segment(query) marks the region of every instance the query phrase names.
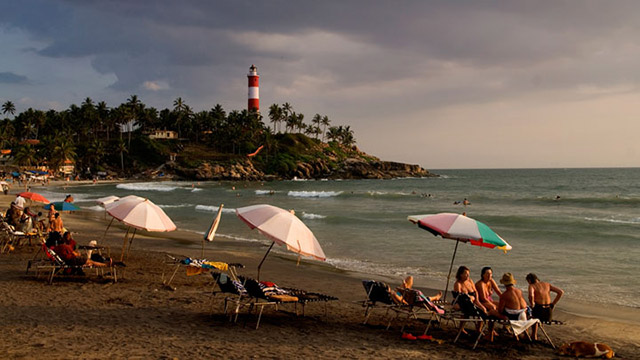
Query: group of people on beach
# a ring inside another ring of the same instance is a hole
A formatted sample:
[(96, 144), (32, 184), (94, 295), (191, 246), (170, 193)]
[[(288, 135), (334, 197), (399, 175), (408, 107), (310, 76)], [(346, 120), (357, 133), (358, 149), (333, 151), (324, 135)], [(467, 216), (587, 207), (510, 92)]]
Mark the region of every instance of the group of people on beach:
[[(529, 273), (525, 278), (528, 284), (528, 306), (521, 290), (515, 287), (516, 280), (513, 274), (508, 272), (503, 274), (500, 283), (505, 286), (505, 292), (501, 291), (493, 277), (492, 267), (483, 267), (481, 271), (481, 279), (474, 283), (470, 276), (470, 270), (465, 266), (460, 266), (457, 271), (453, 290), (454, 298), (454, 307), (462, 311), (469, 316), (492, 317), (503, 320), (525, 320), (529, 318), (535, 318), (544, 321), (551, 321), (554, 307), (564, 294), (563, 290), (547, 282), (540, 281), (535, 274)], [(533, 338), (537, 340), (537, 325), (533, 326)], [(556, 293), (555, 298), (551, 301), (551, 292)], [(493, 298), (493, 294), (498, 295), (498, 300)], [(494, 331), (489, 331), (492, 340)]]
[[(67, 265), (79, 267), (84, 266), (106, 267), (114, 262), (110, 258), (106, 258), (97, 252), (90, 254), (84, 255), (77, 251), (77, 244), (73, 239), (71, 234), (65, 227), (60, 213), (56, 210), (54, 205), (50, 203), (48, 215), (46, 219), (42, 218), (42, 212), (34, 213), (29, 208), (25, 206), (26, 200), (18, 194), (4, 215), (3, 221), (13, 228), (26, 234), (34, 233), (46, 234), (45, 246), (55, 252)], [(73, 202), (73, 195), (67, 195), (64, 202)]]

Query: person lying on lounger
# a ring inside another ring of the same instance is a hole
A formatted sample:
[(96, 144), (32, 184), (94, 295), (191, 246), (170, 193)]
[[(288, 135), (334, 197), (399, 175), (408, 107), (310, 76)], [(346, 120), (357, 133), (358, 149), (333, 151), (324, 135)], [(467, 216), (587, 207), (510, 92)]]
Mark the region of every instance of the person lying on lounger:
[[(404, 279), (402, 283), (402, 287), (398, 288), (394, 291), (388, 286), (388, 290), (393, 300), (398, 304), (409, 304), (424, 303), (429, 308), (441, 314), (445, 311), (433, 303), (442, 297), (442, 292), (439, 292), (436, 296), (428, 297), (419, 290), (413, 289), (413, 277), (409, 275)], [(416, 296), (413, 299), (405, 298), (406, 290), (412, 290), (411, 292), (412, 296)]]
[(65, 243), (60, 243), (51, 247), (51, 248), (67, 265), (80, 267), (81, 266), (106, 267), (115, 264), (115, 265), (124, 266), (124, 263), (114, 263), (111, 258), (106, 258), (99, 254), (93, 253), (90, 258), (87, 257), (74, 250), (71, 244)]

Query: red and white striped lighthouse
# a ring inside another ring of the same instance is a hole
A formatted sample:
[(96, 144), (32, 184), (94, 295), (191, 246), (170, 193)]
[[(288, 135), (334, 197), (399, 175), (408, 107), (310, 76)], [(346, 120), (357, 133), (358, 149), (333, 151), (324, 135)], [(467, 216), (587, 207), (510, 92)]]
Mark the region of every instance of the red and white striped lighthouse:
[(247, 74), (248, 80), (248, 110), (251, 111), (259, 112), (259, 76), (257, 72), (257, 68), (253, 63), (250, 69), (248, 76)]

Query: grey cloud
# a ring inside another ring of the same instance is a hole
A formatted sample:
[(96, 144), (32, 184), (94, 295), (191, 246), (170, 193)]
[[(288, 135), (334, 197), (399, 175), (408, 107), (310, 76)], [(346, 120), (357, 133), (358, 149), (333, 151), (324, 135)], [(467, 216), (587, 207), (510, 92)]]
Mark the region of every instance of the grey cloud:
[(5, 84), (27, 84), (29, 83), (29, 79), (25, 76), (16, 74), (11, 72), (0, 72), (0, 83)]

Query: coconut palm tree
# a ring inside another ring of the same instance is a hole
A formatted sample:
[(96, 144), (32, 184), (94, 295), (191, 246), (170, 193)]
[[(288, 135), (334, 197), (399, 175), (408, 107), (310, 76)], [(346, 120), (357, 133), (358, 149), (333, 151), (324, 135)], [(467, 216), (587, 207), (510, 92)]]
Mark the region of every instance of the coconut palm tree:
[(322, 117), (321, 124), (322, 124), (324, 128), (322, 134), (322, 141), (324, 142), (326, 131), (326, 127), (330, 125), (330, 119), (326, 115)]
[(2, 106), (2, 110), (5, 115), (8, 113), (12, 115), (14, 115), (16, 108), (13, 102), (9, 101), (6, 101)]
[(322, 117), (320, 114), (316, 113), (312, 119), (312, 121), (311, 121), (314, 126), (313, 128), (313, 132), (315, 135), (316, 141), (320, 132), (316, 132), (316, 129), (318, 129), (322, 122)]
[(31, 145), (27, 143), (20, 146), (15, 153), (14, 157), (14, 161), (20, 166), (31, 166), (36, 165), (38, 160), (36, 148)]
[(268, 115), (271, 121), (274, 125), (274, 133), (276, 133), (276, 126), (281, 120), (283, 115), (283, 111), (281, 107), (277, 104), (273, 103), (269, 108), (269, 113)]
[(121, 138), (120, 140), (116, 145), (115, 151), (120, 153), (121, 167), (121, 168), (124, 173), (124, 159), (123, 154), (128, 152), (128, 150), (124, 142)]

